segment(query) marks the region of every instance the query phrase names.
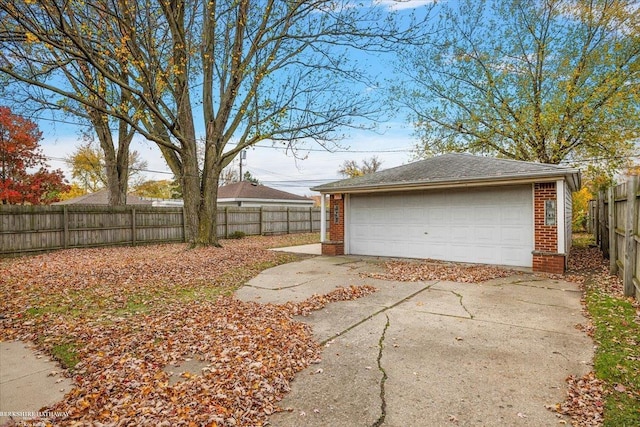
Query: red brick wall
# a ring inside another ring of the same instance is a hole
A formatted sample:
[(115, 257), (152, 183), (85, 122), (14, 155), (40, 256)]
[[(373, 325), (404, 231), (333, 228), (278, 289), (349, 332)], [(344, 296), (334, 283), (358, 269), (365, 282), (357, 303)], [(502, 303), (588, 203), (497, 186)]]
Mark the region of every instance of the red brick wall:
[[(322, 244), (322, 254), (332, 256), (344, 254), (344, 197), (337, 198), (334, 194), (330, 195), (329, 212), (329, 241)], [(338, 208), (337, 222), (336, 220), (335, 209)]]
[[(329, 222), (330, 222), (329, 235), (330, 240), (335, 242), (337, 241), (344, 242), (344, 198), (336, 199), (333, 193), (330, 197)], [(338, 222), (335, 221), (335, 210), (337, 206), (338, 212)]]
[(557, 253), (557, 225), (551, 226), (545, 225), (545, 214), (544, 209), (546, 200), (557, 200), (555, 183), (536, 183), (534, 186), (534, 210), (535, 250)]
[(546, 254), (534, 254), (533, 259), (533, 271), (550, 273), (557, 274), (563, 274), (565, 267), (565, 256), (557, 254), (556, 255)]
[(340, 255), (344, 255), (344, 244), (341, 242), (322, 242), (322, 255), (333, 256)]
[(550, 182), (548, 183), (534, 183), (534, 242), (533, 265), (533, 271), (547, 272), (551, 273), (560, 274), (564, 273), (565, 261), (565, 255), (558, 253), (558, 228), (559, 224), (553, 225), (545, 225), (545, 200), (557, 200), (556, 182)]

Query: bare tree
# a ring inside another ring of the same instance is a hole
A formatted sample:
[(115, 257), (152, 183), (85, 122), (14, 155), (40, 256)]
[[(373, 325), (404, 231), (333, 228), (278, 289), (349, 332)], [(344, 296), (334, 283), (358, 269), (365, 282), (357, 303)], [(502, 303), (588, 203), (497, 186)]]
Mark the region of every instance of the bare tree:
[[(365, 73), (349, 60), (357, 49), (388, 50), (395, 43), (411, 39), (423, 26), (408, 22), (406, 31), (400, 32), (390, 12), (377, 5), (364, 6), (348, 1), (320, 0), (315, 1), (239, 0), (206, 1), (186, 0), (89, 0), (80, 3), (61, 0), (42, 0), (38, 2), (19, 2), (0, 0), (0, 72), (59, 94), (112, 117), (123, 120), (138, 132), (158, 144), (171, 169), (181, 182), (188, 225), (193, 245), (218, 244), (216, 233), (216, 208), (217, 190), (221, 172), (242, 150), (263, 140), (285, 147), (294, 147), (298, 141), (313, 140), (328, 148), (341, 137), (345, 127), (362, 125), (363, 120), (375, 118), (381, 107), (367, 94)], [(142, 113), (131, 115), (131, 104), (120, 105), (100, 91), (90, 88), (88, 97), (59, 88), (51, 81), (38, 81), (19, 72), (14, 63), (29, 63), (32, 45), (42, 45), (55, 50), (67, 61), (89, 65), (101, 81), (118, 87), (134, 99)], [(197, 145), (199, 131), (204, 135), (204, 162), (201, 169), (198, 164)], [(6, 34), (23, 34), (24, 41), (17, 41)]]
[(348, 160), (344, 162), (338, 171), (342, 175), (351, 178), (361, 176), (372, 173), (378, 171), (382, 163), (377, 156), (373, 156), (369, 159), (364, 159), (360, 166), (355, 160)]

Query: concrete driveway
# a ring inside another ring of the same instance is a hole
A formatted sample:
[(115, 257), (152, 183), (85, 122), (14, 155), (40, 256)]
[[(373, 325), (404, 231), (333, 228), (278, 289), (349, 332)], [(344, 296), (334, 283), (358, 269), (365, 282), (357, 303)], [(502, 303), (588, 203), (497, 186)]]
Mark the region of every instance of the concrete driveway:
[(315, 293), (326, 293), (340, 286), (369, 284), (379, 288), (378, 292), (354, 301), (333, 303), (301, 320), (311, 325), (317, 338), (324, 346), (321, 362), (298, 374), (281, 406), (291, 410), (273, 415), (269, 421), (275, 426), (549, 426), (558, 425), (560, 419), (544, 407), (564, 400), (566, 389), (565, 379), (569, 374), (581, 375), (589, 371), (593, 353), (593, 342), (574, 326), (586, 321), (581, 314), (580, 295), (577, 285), (561, 281), (545, 279), (528, 274), (476, 284), (436, 281), (410, 283), (361, 278), (360, 273), (380, 269), (373, 261), (350, 257), (316, 257), (266, 270), (236, 293), (239, 299), (266, 302), (302, 301)]

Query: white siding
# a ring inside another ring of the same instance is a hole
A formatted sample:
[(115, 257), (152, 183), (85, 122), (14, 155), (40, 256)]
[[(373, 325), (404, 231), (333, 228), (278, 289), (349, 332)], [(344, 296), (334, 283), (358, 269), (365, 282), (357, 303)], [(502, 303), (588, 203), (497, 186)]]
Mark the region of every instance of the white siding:
[(564, 181), (565, 195), (565, 225), (565, 246), (564, 251), (567, 255), (571, 249), (572, 241), (572, 193), (567, 181)]

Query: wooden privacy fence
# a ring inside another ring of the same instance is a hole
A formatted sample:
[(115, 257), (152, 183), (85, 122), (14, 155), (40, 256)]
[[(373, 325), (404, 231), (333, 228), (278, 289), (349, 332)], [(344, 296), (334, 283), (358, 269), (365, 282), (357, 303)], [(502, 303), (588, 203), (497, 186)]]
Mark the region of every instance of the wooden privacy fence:
[(623, 279), (625, 296), (635, 296), (640, 299), (640, 220), (639, 216), (640, 206), (639, 184), (640, 178), (636, 176), (631, 178), (625, 183), (609, 188), (607, 192), (601, 192), (596, 202), (592, 203), (590, 207), (593, 217), (592, 225), (597, 242), (605, 256), (609, 258), (611, 274), (617, 274)]
[[(121, 206), (117, 207), (80, 205), (40, 206), (0, 206), (0, 256), (10, 256), (24, 253), (46, 251), (57, 249), (176, 242), (186, 242), (189, 236), (182, 207)], [(258, 235), (315, 232), (320, 230), (320, 208), (300, 207), (219, 207), (217, 215), (217, 237), (225, 238), (236, 232), (242, 232), (248, 235)]]

